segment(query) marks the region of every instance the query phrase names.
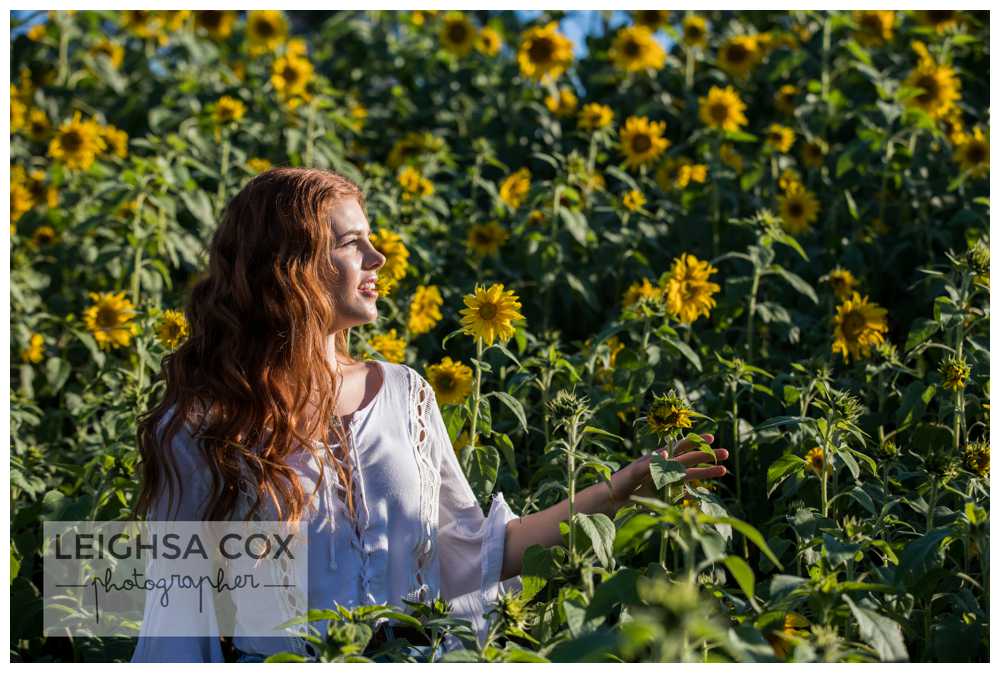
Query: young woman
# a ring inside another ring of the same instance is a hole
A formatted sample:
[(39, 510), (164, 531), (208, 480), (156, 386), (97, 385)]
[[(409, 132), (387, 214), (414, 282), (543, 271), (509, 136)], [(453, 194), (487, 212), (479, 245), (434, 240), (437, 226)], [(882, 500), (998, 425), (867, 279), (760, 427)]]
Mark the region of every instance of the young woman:
[[(488, 626), (483, 619), (501, 590), (517, 584), (524, 551), (531, 545), (561, 545), (559, 522), (568, 519), (568, 502), (518, 518), (498, 492), (485, 517), (452, 450), (432, 387), (410, 366), (351, 358), (348, 338), (350, 329), (378, 318), (376, 278), (386, 259), (372, 244), (363, 193), (346, 178), (325, 170), (276, 168), (256, 176), (232, 199), (210, 244), (208, 274), (193, 289), (187, 308), (191, 336), (162, 364), (166, 386), (163, 398), (139, 424), (143, 481), (136, 511), (151, 520), (222, 521), (277, 516), (277, 520), (305, 522), (308, 528), (308, 602), (311, 609), (443, 598), (482, 634)], [(223, 661), (224, 656), (210, 610), (203, 616), (205, 637), (157, 637), (157, 617), (148, 605), (134, 661)], [(576, 494), (577, 512), (614, 514), (633, 494), (654, 495), (646, 456), (615, 473), (609, 485), (600, 483)], [(279, 643), (237, 635), (233, 643), (245, 660), (292, 648), (310, 654), (303, 641)], [(726, 474), (724, 466), (689, 467), (688, 479), (712, 479)], [(682, 442), (672, 456), (689, 466), (699, 464), (703, 455)], [(717, 449), (717, 460), (726, 460), (728, 451)]]

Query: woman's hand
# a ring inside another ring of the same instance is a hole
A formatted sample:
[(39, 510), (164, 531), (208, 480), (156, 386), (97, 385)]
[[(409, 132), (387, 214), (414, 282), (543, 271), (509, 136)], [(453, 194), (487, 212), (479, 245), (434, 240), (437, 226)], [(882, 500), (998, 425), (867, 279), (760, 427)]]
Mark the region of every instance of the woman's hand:
[[(653, 456), (658, 454), (667, 459), (671, 459), (683, 463), (687, 468), (685, 480), (703, 480), (719, 478), (728, 473), (726, 467), (718, 464), (705, 467), (694, 467), (702, 463), (711, 463), (710, 457), (700, 450), (696, 449), (694, 443), (685, 439), (678, 442), (672, 451), (665, 446), (651, 454), (638, 459), (616, 473), (612, 477), (613, 500), (617, 509), (629, 504), (629, 496), (654, 497), (658, 495), (650, 473), (649, 466)], [(730, 456), (726, 448), (714, 449), (717, 463), (725, 460)], [(700, 436), (710, 445), (714, 440), (714, 435), (704, 434)]]

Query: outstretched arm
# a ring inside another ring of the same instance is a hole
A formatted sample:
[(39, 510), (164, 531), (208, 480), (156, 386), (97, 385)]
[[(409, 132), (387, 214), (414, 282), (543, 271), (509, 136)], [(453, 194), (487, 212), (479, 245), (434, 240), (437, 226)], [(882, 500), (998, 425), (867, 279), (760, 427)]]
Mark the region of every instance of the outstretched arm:
[[(559, 528), (560, 522), (569, 520), (569, 503), (567, 499), (541, 511), (510, 521), (506, 527), (503, 564), (501, 574), (502, 580), (520, 575), (524, 551), (532, 545), (555, 546), (564, 543)], [(631, 495), (651, 497), (656, 495), (648, 467), (654, 453), (635, 461), (612, 475), (610, 487), (606, 482), (597, 483), (575, 494), (574, 505), (576, 512), (584, 514), (602, 513), (611, 516), (628, 503)], [(705, 461), (703, 453), (694, 449), (694, 444), (683, 439), (675, 448), (672, 457), (668, 448), (661, 448), (657, 452), (665, 458), (671, 458), (688, 466), (686, 480), (703, 480), (723, 477), (727, 472), (725, 466), (693, 467)], [(718, 462), (728, 459), (729, 452), (724, 448), (714, 450)], [(701, 436), (710, 444), (715, 439), (710, 433)]]

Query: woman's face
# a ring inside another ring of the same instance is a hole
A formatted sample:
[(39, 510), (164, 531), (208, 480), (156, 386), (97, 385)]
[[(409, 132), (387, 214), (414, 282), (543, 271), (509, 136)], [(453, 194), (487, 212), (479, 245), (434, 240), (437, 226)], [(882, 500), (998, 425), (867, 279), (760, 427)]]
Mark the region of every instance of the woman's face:
[(378, 272), (385, 262), (385, 257), (374, 248), (369, 238), (371, 233), (367, 218), (356, 200), (346, 199), (337, 202), (332, 209), (334, 244), (332, 255), (332, 263), (338, 274), (338, 283), (333, 289), (337, 323), (332, 327), (334, 332), (372, 322), (377, 318), (377, 294), (373, 286)]

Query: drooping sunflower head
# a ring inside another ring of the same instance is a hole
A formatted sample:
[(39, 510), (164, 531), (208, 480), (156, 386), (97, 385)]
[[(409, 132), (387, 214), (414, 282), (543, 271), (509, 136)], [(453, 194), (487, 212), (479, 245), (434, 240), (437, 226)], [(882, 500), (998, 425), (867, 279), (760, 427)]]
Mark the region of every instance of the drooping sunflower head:
[(862, 297), (855, 291), (850, 298), (839, 305), (834, 319), (834, 339), (832, 349), (833, 354), (840, 353), (845, 360), (866, 358), (870, 356), (872, 349), (884, 343), (888, 328), (886, 317), (887, 310), (869, 301), (867, 297)]
[(964, 358), (952, 355), (943, 360), (938, 370), (943, 380), (942, 385), (945, 389), (958, 390), (965, 387), (971, 373), (971, 368)]
[(38, 333), (32, 333), (29, 339), (28, 345), (21, 351), (20, 355), (23, 362), (30, 363), (36, 363), (41, 362), (44, 358), (44, 350), (45, 340), (43, 335)]
[(57, 236), (55, 229), (48, 225), (40, 225), (33, 233), (31, 239), (32, 246), (36, 248), (41, 248), (52, 244), (56, 240)]
[(172, 309), (167, 309), (161, 316), (157, 329), (157, 336), (161, 344), (166, 348), (172, 350), (176, 348), (189, 334), (189, 325), (183, 312)]
[(440, 404), (462, 404), (472, 391), (473, 377), (472, 369), (460, 361), (454, 361), (446, 355), (440, 363), (426, 367), (427, 379), (434, 391), (436, 398)]
[(467, 241), (467, 246), (474, 255), (481, 257), (498, 255), (501, 247), (509, 237), (507, 230), (497, 222), (493, 222), (475, 224), (469, 231)]
[(90, 332), (101, 349), (127, 347), (133, 336), (138, 335), (138, 326), (132, 321), (135, 313), (133, 304), (125, 297), (125, 290), (115, 293), (89, 293), (92, 303), (83, 313), (84, 325)]
[(670, 10), (639, 10), (631, 12), (633, 22), (637, 25), (644, 27), (651, 31), (655, 31), (670, 21)]
[(839, 267), (836, 267), (820, 280), (828, 282), (835, 295), (838, 300), (843, 301), (851, 297), (857, 285), (857, 280), (850, 271)]
[(800, 183), (792, 183), (783, 196), (779, 197), (779, 211), (781, 216), (782, 226), (789, 234), (798, 235), (811, 231), (811, 224), (817, 220), (820, 206), (818, 201), (814, 195)]
[(966, 135), (963, 142), (957, 147), (956, 158), (963, 170), (969, 171), (970, 175), (977, 177), (986, 177), (989, 172), (989, 139), (981, 127), (976, 127), (970, 135)]
[(412, 334), (417, 335), (429, 332), (442, 318), (440, 310), (443, 300), (439, 289), (436, 285), (422, 286), (417, 287), (410, 305), (408, 328)]
[(731, 168), (738, 173), (742, 172), (743, 166), (743, 159), (732, 143), (723, 143), (719, 149), (719, 157), (721, 162), (725, 165)]
[(443, 19), (439, 37), (442, 47), (447, 51), (459, 57), (463, 57), (470, 53), (476, 43), (477, 29), (463, 12), (449, 12)]
[(682, 43), (689, 48), (705, 48), (708, 43), (708, 31), (706, 22), (704, 18), (693, 14), (686, 17), (682, 24)]
[(813, 168), (817, 168), (823, 165), (829, 150), (827, 143), (820, 139), (814, 139), (802, 144), (801, 157), (804, 164), (809, 167)]
[(746, 107), (735, 90), (730, 86), (722, 88), (713, 85), (707, 96), (699, 98), (699, 116), (702, 122), (711, 128), (720, 129), (726, 131), (738, 131), (740, 127), (746, 125), (748, 121), (744, 114)]
[(394, 327), (385, 333), (373, 336), (369, 343), (370, 347), (384, 357), (386, 361), (394, 363), (402, 363), (405, 359), (406, 341), (397, 335), (397, 330)]
[(433, 195), (435, 190), (433, 183), (418, 170), (412, 166), (405, 166), (400, 170), (397, 180), (404, 190), (403, 200), (408, 200), (414, 197), (425, 197)]
[(707, 166), (703, 164), (695, 164), (683, 157), (671, 157), (659, 166), (654, 176), (655, 181), (663, 191), (682, 190), (687, 188), (691, 182), (704, 183), (707, 178)]
[(500, 34), (491, 27), (487, 26), (480, 29), (475, 42), (476, 49), (481, 53), (488, 56), (494, 56), (499, 53), (503, 43)]
[(822, 474), (825, 466), (824, 453), (823, 449), (820, 447), (813, 447), (807, 454), (805, 458), (806, 462), (806, 468), (818, 475)]
[(773, 122), (768, 128), (766, 134), (766, 145), (770, 148), (780, 153), (788, 153), (795, 141), (795, 133), (793, 129)]
[(938, 34), (946, 32), (950, 29), (957, 26), (961, 17), (961, 12), (953, 10), (926, 10), (916, 12), (918, 20), (921, 24), (932, 27)]
[(790, 116), (794, 114), (796, 105), (796, 99), (800, 91), (798, 87), (792, 84), (783, 84), (775, 94), (775, 106), (783, 115)]
[(719, 66), (731, 75), (739, 77), (746, 77), (759, 58), (758, 44), (756, 39), (751, 36), (733, 36), (724, 41), (720, 47), (717, 58)]
[(227, 95), (223, 96), (215, 103), (212, 114), (214, 120), (217, 126), (221, 126), (236, 122), (243, 118), (246, 111), (245, 105), (239, 100)]
[(126, 158), (128, 151), (128, 133), (109, 124), (108, 126), (99, 127), (100, 133), (102, 138), (105, 142), (107, 148), (116, 156), (120, 158)]
[(967, 443), (963, 450), (963, 456), (966, 467), (980, 476), (985, 478), (989, 475), (990, 459), (990, 443), (986, 440)]
[(101, 134), (99, 125), (93, 120), (82, 121), (80, 111), (75, 111), (71, 120), (64, 122), (50, 142), (48, 152), (50, 157), (61, 162), (68, 168), (72, 170), (87, 170), (92, 164), (98, 154), (106, 149), (106, 144)]
[(530, 190), (531, 180), (531, 172), (526, 168), (522, 168), (517, 171), (507, 176), (501, 184), (499, 191), (500, 198), (506, 205), (515, 211), (521, 205)]
[(36, 142), (44, 142), (49, 136), (51, 132), (51, 124), (45, 111), (39, 108), (34, 108), (29, 111), (27, 126), (28, 135)]
[(249, 171), (255, 174), (263, 172), (271, 168), (272, 164), (268, 159), (256, 157), (247, 160), (247, 167)]
[(544, 100), (546, 108), (552, 113), (558, 117), (564, 117), (572, 115), (577, 110), (578, 99), (573, 89), (566, 87), (560, 87), (556, 95), (547, 95)]
[(476, 286), (473, 293), (466, 295), (463, 300), (467, 308), (461, 310), (463, 331), (467, 334), (480, 339), (488, 346), (493, 344), (495, 340), (506, 341), (516, 332), (512, 322), (525, 318), (519, 312), (521, 305), (515, 293), (511, 290), (505, 290), (503, 284), (496, 283), (487, 288)]
[(611, 60), (618, 68), (627, 72), (637, 72), (649, 69), (658, 70), (665, 65), (666, 53), (660, 43), (656, 41), (650, 28), (639, 25), (622, 27), (616, 35), (609, 51), (609, 56)]
[(377, 281), (377, 290), (380, 296), (388, 295), (406, 274), (408, 266), (409, 251), (399, 235), (388, 230), (381, 229), (377, 232), (373, 233), (370, 239), (374, 248), (380, 252), (385, 258), (385, 263), (379, 271)]
[(637, 303), (642, 299), (647, 299), (651, 301), (660, 301), (663, 296), (662, 288), (652, 284), (648, 278), (644, 278), (640, 281), (637, 281), (631, 284), (626, 291), (623, 298), (623, 308), (627, 308)]
[(314, 67), (310, 61), (302, 56), (294, 54), (288, 54), (274, 61), (272, 70), (271, 83), (279, 94), (286, 97), (300, 94), (305, 92), (313, 77)]
[(645, 205), (646, 199), (642, 192), (638, 190), (630, 190), (622, 196), (622, 204), (628, 211), (637, 211)]
[(853, 21), (857, 26), (857, 30), (854, 34), (855, 39), (862, 45), (871, 47), (879, 46), (892, 40), (895, 11), (871, 10), (854, 10), (852, 14)]
[(585, 104), (579, 114), (578, 124), (582, 129), (589, 130), (595, 130), (607, 127), (613, 123), (614, 117), (614, 113), (611, 108), (604, 104), (592, 102)]
[(646, 416), (647, 424), (650, 431), (660, 437), (670, 437), (678, 434), (681, 430), (692, 427), (692, 417), (693, 411), (686, 401), (677, 395), (672, 389), (669, 393), (655, 395)]
[(288, 22), (283, 12), (278, 10), (255, 10), (249, 12), (247, 18), (247, 33), (250, 43), (251, 53), (257, 54), (269, 51), (275, 51), (286, 38), (288, 33)]
[(700, 316), (709, 317), (711, 310), (716, 304), (714, 297), (721, 289), (718, 284), (710, 281), (709, 277), (718, 271), (706, 261), (699, 260), (693, 255), (685, 253), (675, 260), (669, 274), (663, 281), (667, 310), (682, 322), (688, 324), (692, 323)]
[(229, 37), (236, 19), (236, 11), (209, 10), (211, 11), (195, 11), (195, 22), (196, 28), (205, 32), (211, 39), (219, 41)]
[(905, 82), (907, 86), (917, 88), (922, 91), (909, 98), (908, 105), (921, 109), (934, 119), (939, 119), (948, 114), (960, 98), (959, 90), (961, 83), (953, 69), (949, 66), (939, 65), (928, 59), (921, 59), (920, 63), (908, 76)]
[(557, 23), (553, 21), (543, 26), (537, 26), (528, 30), (522, 39), (518, 52), (518, 62), (521, 74), (536, 81), (558, 78), (569, 66), (573, 60), (573, 46), (570, 40), (557, 31)]
[(666, 127), (666, 122), (654, 122), (645, 117), (632, 117), (627, 118), (624, 126), (619, 130), (619, 140), (621, 152), (626, 157), (626, 165), (631, 169), (653, 163), (670, 145), (670, 141), (663, 137)]

